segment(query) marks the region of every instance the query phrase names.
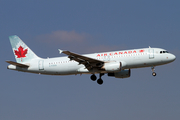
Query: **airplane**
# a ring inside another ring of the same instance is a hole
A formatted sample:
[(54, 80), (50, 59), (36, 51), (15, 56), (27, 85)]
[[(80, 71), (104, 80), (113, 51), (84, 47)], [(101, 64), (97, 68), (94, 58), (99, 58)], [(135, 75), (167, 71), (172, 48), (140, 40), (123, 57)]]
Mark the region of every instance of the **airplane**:
[[(5, 61), (10, 64), (7, 68), (11, 70), (40, 74), (49, 75), (67, 75), (88, 74), (92, 74), (90, 77), (92, 81), (96, 81), (96, 80), (99, 85), (103, 84), (103, 81), (101, 77), (106, 74), (111, 77), (120, 78), (127, 78), (131, 76), (131, 69), (138, 68), (151, 67), (153, 76), (156, 76), (155, 70), (155, 66), (157, 66), (167, 64), (173, 62), (176, 58), (176, 56), (168, 52), (167, 50), (159, 48), (150, 48), (152, 47), (147, 48), (135, 49), (119, 51), (115, 51), (98, 53), (86, 54), (82, 55), (72, 52), (65, 50), (60, 50), (59, 48), (59, 54), (63, 53), (67, 55), (68, 56), (63, 57), (49, 58), (45, 59), (38, 57), (20, 38), (16, 35), (12, 35), (14, 36), (9, 36), (9, 38), (12, 48), (16, 61), (17, 62), (9, 61)], [(95, 74), (99, 74), (99, 79), (97, 80), (97, 78)]]

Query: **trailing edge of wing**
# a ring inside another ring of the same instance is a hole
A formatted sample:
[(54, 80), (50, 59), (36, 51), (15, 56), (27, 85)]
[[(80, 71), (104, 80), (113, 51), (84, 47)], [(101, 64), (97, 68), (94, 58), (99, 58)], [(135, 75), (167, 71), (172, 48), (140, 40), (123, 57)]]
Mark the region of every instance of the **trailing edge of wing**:
[(28, 65), (19, 63), (11, 61), (5, 61), (8, 63), (22, 68), (28, 68), (30, 66)]

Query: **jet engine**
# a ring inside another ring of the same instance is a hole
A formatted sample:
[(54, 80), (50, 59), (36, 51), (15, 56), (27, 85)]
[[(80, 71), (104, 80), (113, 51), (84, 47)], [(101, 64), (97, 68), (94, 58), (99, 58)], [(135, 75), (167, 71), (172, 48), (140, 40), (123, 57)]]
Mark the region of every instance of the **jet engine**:
[(119, 71), (121, 72), (108, 73), (108, 77), (109, 76), (117, 78), (126, 78), (130, 77), (131, 73), (131, 70), (130, 69), (127, 69), (123, 70)]

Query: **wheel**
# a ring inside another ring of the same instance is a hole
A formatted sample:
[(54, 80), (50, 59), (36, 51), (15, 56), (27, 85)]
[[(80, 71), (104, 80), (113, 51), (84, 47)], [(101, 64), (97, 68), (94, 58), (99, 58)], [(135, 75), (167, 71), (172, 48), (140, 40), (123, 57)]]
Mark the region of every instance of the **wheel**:
[(156, 76), (156, 73), (154, 72), (151, 74), (154, 76)]
[(101, 78), (97, 80), (97, 82), (100, 86), (101, 85), (103, 84), (103, 80)]
[(92, 76), (91, 74), (91, 80), (94, 81), (98, 78), (93, 74)]

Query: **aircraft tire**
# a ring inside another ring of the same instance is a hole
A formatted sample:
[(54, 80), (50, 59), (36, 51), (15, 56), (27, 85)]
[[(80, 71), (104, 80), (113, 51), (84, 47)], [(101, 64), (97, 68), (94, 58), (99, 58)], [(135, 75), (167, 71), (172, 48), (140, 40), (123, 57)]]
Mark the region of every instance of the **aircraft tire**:
[(101, 85), (103, 84), (103, 80), (101, 78), (97, 80), (97, 82), (100, 86)]
[(151, 74), (154, 76), (156, 76), (156, 73), (154, 72)]
[(94, 81), (98, 78), (93, 74), (92, 76), (91, 74), (91, 80)]

